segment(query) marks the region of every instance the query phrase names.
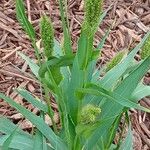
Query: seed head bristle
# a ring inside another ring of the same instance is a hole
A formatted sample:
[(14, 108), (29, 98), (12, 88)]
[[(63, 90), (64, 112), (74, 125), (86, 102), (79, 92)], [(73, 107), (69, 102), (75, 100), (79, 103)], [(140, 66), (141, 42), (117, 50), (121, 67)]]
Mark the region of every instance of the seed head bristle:
[(108, 63), (106, 66), (106, 72), (107, 72), (117, 65), (119, 62), (120, 64), (120, 62), (123, 58), (125, 54), (125, 51), (122, 51), (120, 52), (109, 62)]
[(45, 54), (47, 58), (50, 58), (52, 55), (54, 44), (54, 32), (52, 24), (50, 19), (45, 15), (44, 15), (41, 20), (41, 24), (40, 28), (41, 32), (41, 36), (44, 49)]
[(84, 124), (90, 123), (94, 123), (95, 122), (98, 115), (100, 114), (101, 110), (100, 108), (91, 104), (89, 104), (87, 105), (82, 108), (81, 115), (81, 122)]
[(101, 13), (103, 0), (85, 0), (85, 17), (86, 25), (87, 23), (90, 27), (94, 27), (99, 21), (99, 18)]
[(144, 59), (149, 56), (150, 56), (150, 36), (149, 36), (142, 48), (141, 54), (141, 58)]

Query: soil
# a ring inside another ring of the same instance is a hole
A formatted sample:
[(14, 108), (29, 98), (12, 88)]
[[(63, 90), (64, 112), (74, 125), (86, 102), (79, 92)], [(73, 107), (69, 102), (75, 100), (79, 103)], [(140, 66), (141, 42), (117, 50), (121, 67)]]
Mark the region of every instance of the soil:
[[(15, 4), (14, 0), (0, 0), (0, 92), (1, 92), (14, 99), (16, 102), (21, 104), (36, 114), (38, 113), (38, 110), (18, 96), (14, 89), (18, 87), (26, 88), (28, 90), (34, 95), (39, 96), (41, 95), (41, 91), (39, 87), (39, 83), (30, 75), (30, 70), (26, 62), (19, 57), (16, 51), (20, 51), (27, 55), (35, 61), (35, 54), (27, 35), (23, 31), (18, 22), (16, 18), (15, 11)], [(96, 46), (109, 28), (113, 24), (114, 24), (111, 31), (109, 36), (106, 41), (103, 49), (102, 50), (102, 56), (98, 61), (100, 65), (104, 64), (114, 56), (118, 52), (124, 50), (130, 51), (142, 38), (145, 33), (149, 30), (150, 26), (150, 0), (104, 0), (104, 4), (103, 9), (105, 10), (112, 5), (106, 16), (97, 33), (96, 33), (94, 45)], [(58, 41), (62, 42), (62, 31), (59, 11), (57, 2), (54, 0), (46, 1), (48, 0), (26, 0), (26, 5), (28, 18), (35, 28), (37, 33), (37, 46), (40, 47), (41, 42), (39, 32), (39, 23), (41, 15), (43, 12), (51, 17), (55, 30), (55, 36)], [(131, 110), (132, 126), (134, 137), (134, 150), (146, 150), (150, 149), (150, 114), (135, 110)], [(71, 35), (72, 39), (72, 43), (74, 51), (76, 50), (76, 45), (80, 32), (81, 26), (84, 16), (83, 0), (68, 0), (68, 12)], [(22, 117), (22, 115), (12, 108), (6, 103), (0, 99), (0, 114), (6, 116), (16, 123), (19, 123), (22, 129), (29, 131), (32, 127), (31, 123)], [(150, 108), (149, 98), (144, 98), (141, 102), (142, 105), (148, 108)], [(145, 84), (150, 84), (150, 78), (148, 74), (144, 80)], [(52, 99), (52, 107), (57, 110), (57, 106)], [(55, 120), (57, 123), (59, 120), (57, 111), (56, 111)], [(140, 60), (140, 56), (138, 53), (135, 59)]]

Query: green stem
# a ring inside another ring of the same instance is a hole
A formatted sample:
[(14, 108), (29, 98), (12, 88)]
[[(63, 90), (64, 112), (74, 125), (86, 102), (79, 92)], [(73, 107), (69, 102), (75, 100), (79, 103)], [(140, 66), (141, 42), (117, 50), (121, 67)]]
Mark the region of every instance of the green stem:
[[(64, 9), (63, 3), (62, 0), (59, 0), (59, 4), (61, 17), (63, 30), (64, 36), (64, 47), (65, 53), (69, 55), (70, 54), (72, 54), (71, 39), (69, 32), (69, 26), (67, 22), (68, 22), (67, 17), (66, 18), (65, 20), (64, 13), (65, 12), (66, 12), (66, 5), (65, 7), (65, 11)], [(67, 16), (67, 14), (65, 15)]]
[(74, 141), (73, 150), (81, 150), (81, 146), (80, 142), (79, 137), (77, 134)]
[(56, 124), (53, 118), (53, 113), (50, 102), (49, 96), (49, 92), (48, 88), (44, 85), (43, 85), (45, 93), (45, 98), (48, 108), (48, 114), (50, 117), (52, 121), (52, 125), (55, 133), (57, 134), (58, 132)]
[(35, 50), (35, 54), (38, 60), (38, 63), (41, 68), (42, 61), (41, 63), (39, 48), (38, 50), (38, 47), (36, 45), (36, 41), (34, 39), (32, 42), (33, 47)]

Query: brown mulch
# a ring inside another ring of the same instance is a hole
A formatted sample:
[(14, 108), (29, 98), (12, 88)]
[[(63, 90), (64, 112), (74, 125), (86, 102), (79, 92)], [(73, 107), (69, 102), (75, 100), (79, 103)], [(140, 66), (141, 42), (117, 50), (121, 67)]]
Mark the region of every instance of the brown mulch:
[[(25, 88), (35, 95), (40, 96), (41, 91), (38, 83), (30, 74), (30, 70), (27, 64), (20, 58), (16, 52), (20, 51), (27, 55), (31, 58), (36, 61), (34, 55), (34, 51), (28, 38), (24, 33), (21, 28), (16, 18), (15, 13), (15, 4), (14, 0), (1, 0), (0, 7), (0, 92), (4, 93), (12, 98), (17, 102), (23, 105), (34, 113), (38, 113), (38, 110), (24, 100), (14, 92), (14, 88), (20, 87)], [(115, 19), (115, 23), (107, 40), (103, 49), (102, 56), (99, 62), (103, 64), (113, 57), (118, 51), (125, 50), (129, 50), (137, 44), (141, 39), (145, 33), (149, 30), (150, 24), (150, 0), (104, 0), (104, 11), (112, 4), (112, 6), (100, 27), (97, 32), (95, 37), (95, 41), (94, 45), (96, 46), (104, 35), (106, 30), (113, 24)], [(55, 30), (55, 35), (57, 40), (61, 42), (62, 36), (62, 31), (60, 18), (57, 1), (53, 0), (49, 1), (45, 0), (26, 0), (28, 18), (35, 28), (37, 32), (37, 45), (40, 46), (39, 25), (40, 17), (43, 12), (50, 16), (51, 16)], [(134, 137), (134, 150), (146, 150), (150, 149), (150, 114), (145, 113), (138, 111), (134, 110), (131, 114), (132, 118), (132, 122)], [(76, 44), (78, 39), (83, 18), (83, 0), (69, 0), (68, 4), (70, 27), (73, 48), (76, 49)], [(32, 127), (30, 122), (23, 119), (22, 115), (18, 113), (6, 103), (0, 99), (0, 114), (4, 115), (12, 119), (16, 124), (18, 121), (23, 129), (28, 129)], [(148, 98), (146, 98), (140, 103), (144, 106), (150, 108), (150, 103)], [(146, 84), (150, 84), (150, 78), (148, 75), (145, 79)], [(53, 100), (52, 105), (55, 110), (57, 107)], [(56, 112), (56, 122), (58, 122), (58, 115)], [(137, 59), (141, 59), (139, 55), (137, 55)]]

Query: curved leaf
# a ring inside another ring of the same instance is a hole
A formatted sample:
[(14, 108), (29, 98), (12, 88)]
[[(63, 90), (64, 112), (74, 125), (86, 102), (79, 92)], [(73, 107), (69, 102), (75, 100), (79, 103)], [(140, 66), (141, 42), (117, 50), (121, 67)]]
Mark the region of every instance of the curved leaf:
[(67, 148), (65, 143), (57, 136), (55, 134), (50, 127), (46, 124), (45, 123), (41, 118), (35, 115), (28, 110), (26, 109), (22, 106), (18, 104), (8, 97), (7, 98), (4, 94), (0, 93), (0, 98), (4, 99), (7, 102), (13, 107), (17, 110), (23, 115), (38, 128), (41, 133), (46, 137), (54, 148), (59, 150), (63, 149), (66, 150)]
[(25, 13), (25, 8), (22, 0), (16, 0), (16, 13), (18, 21), (19, 21), (23, 28), (29, 36), (32, 41), (36, 40), (35, 39), (35, 31), (33, 27), (30, 22), (29, 22)]
[(141, 84), (139, 85), (138, 86), (134, 91), (132, 94), (131, 99), (135, 101), (139, 100), (147, 96), (150, 96), (150, 86), (145, 85)]
[(16, 90), (18, 94), (19, 94), (29, 102), (35, 107), (36, 107), (40, 110), (41, 110), (46, 113), (48, 112), (48, 108), (47, 105), (46, 105), (41, 102), (37, 100), (39, 99), (34, 98), (27, 90), (23, 89), (18, 89)]
[(130, 65), (131, 63), (134, 59), (134, 57), (139, 50), (142, 46), (148, 37), (149, 37), (150, 33), (150, 32), (148, 32), (141, 41), (129, 54), (122, 62), (113, 68), (113, 69), (106, 73), (106, 74), (103, 78), (103, 79), (99, 81), (99, 84), (103, 85), (104, 88), (110, 88), (108, 89), (112, 88), (112, 87), (118, 80)]
[(134, 108), (148, 112), (150, 112), (150, 109), (145, 108), (135, 103), (130, 100), (129, 100), (122, 96), (114, 92), (108, 91), (105, 89), (97, 85), (91, 84), (91, 88), (82, 88), (77, 90), (77, 92), (79, 95), (80, 97), (80, 94), (78, 93), (90, 94), (98, 96), (102, 96), (117, 103), (118, 103), (123, 106), (126, 107), (130, 108)]
[(72, 64), (73, 63), (74, 55), (64, 55), (66, 56), (61, 56), (58, 58), (56, 58), (56, 57), (50, 60), (43, 64), (42, 65), (40, 69), (39, 70), (39, 75), (42, 79), (43, 78), (47, 70), (47, 68), (53, 67), (57, 67), (68, 66)]

